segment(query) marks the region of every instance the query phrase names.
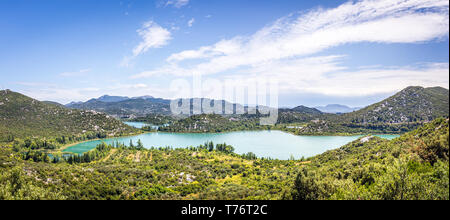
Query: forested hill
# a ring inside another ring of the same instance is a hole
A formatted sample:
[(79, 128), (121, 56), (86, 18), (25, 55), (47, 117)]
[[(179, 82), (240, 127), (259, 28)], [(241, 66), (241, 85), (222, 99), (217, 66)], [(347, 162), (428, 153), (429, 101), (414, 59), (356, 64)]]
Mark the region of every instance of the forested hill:
[(310, 108), (305, 106), (299, 106), (291, 109), (283, 108), (279, 109), (278, 122), (278, 124), (300, 123), (310, 122), (311, 121), (320, 118), (326, 117), (327, 114), (323, 113), (320, 111), (314, 108)]
[[(90, 100), (86, 102), (73, 102), (66, 105), (66, 107), (75, 109), (92, 110), (103, 112), (118, 118), (126, 118), (145, 117), (148, 115), (155, 115), (155, 114), (167, 116), (172, 114), (170, 106), (172, 100), (156, 98), (149, 96), (136, 97), (132, 98), (117, 96), (110, 96), (106, 95), (99, 98)], [(204, 98), (191, 98), (189, 99), (180, 99), (174, 100), (179, 102), (181, 112), (186, 116), (199, 113), (198, 110), (202, 114), (213, 110), (218, 112), (215, 113), (225, 112), (234, 114), (241, 112), (254, 111), (256, 107), (248, 107), (238, 104), (228, 102), (224, 100), (215, 100)], [(194, 106), (200, 105), (201, 109), (194, 108)], [(220, 103), (220, 107), (215, 106), (216, 103)], [(259, 109), (268, 107), (258, 106)]]
[(134, 98), (122, 97), (103, 96), (97, 99), (92, 99), (86, 102), (76, 103), (71, 103), (65, 106), (75, 109), (89, 110), (93, 110), (106, 113), (115, 117), (121, 118), (137, 116), (135, 117), (143, 117), (149, 114), (163, 114), (165, 115), (170, 114), (170, 100), (168, 100), (150, 97), (138, 97)]
[(225, 117), (221, 115), (209, 114), (202, 114), (200, 115), (193, 115), (189, 117), (183, 119), (175, 120), (168, 126), (159, 128), (160, 131), (169, 132), (178, 132), (201, 133), (214, 133), (235, 131), (250, 130), (256, 130), (267, 129), (270, 127), (264, 126), (260, 126), (258, 117), (253, 118), (248, 115), (241, 115), (229, 116)]
[(343, 115), (339, 120), (354, 123), (392, 123), (427, 122), (440, 117), (448, 117), (449, 113), (449, 90), (441, 87), (433, 87), (429, 88), (417, 87), (408, 87), (391, 97), (378, 103), (369, 106), (361, 110)]
[(56, 137), (66, 135), (80, 135), (86, 133), (100, 134), (102, 136), (112, 136), (137, 132), (136, 129), (132, 128), (113, 118), (104, 114), (93, 111), (86, 111), (70, 109), (58, 105), (42, 102), (9, 90), (0, 90), (0, 141), (10, 141), (15, 138), (21, 138), (33, 136), (50, 137)]
[(319, 110), (315, 108), (311, 108), (304, 106), (297, 106), (299, 107), (292, 108), (291, 111), (299, 113), (312, 114), (317, 114), (315, 115), (321, 114), (323, 113)]

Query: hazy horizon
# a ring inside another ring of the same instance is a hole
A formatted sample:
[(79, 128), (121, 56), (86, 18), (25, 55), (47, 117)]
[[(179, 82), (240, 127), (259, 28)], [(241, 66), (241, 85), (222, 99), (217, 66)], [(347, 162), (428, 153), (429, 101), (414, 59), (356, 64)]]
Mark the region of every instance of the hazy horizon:
[[(363, 105), (359, 105), (346, 104), (351, 102), (344, 102), (347, 100), (337, 98), (333, 99), (330, 99), (330, 102), (323, 102), (323, 99), (319, 102), (314, 102), (315, 97), (310, 95), (305, 95), (301, 97), (293, 97), (292, 102), (299, 101), (299, 103), (291, 105), (280, 105), (277, 107), (281, 109), (284, 108), (292, 108), (300, 106), (305, 106), (310, 108), (325, 107), (328, 105), (342, 105), (351, 108), (363, 108), (368, 106), (379, 102), (394, 95), (402, 90), (400, 90), (392, 93), (376, 95), (371, 97), (358, 97), (353, 100), (353, 103), (368, 103)], [(93, 99), (98, 99), (104, 96), (124, 97), (131, 98), (138, 98), (148, 96), (150, 96), (157, 99), (162, 97), (156, 97), (151, 95), (135, 96), (129, 97), (131, 96), (114, 95), (108, 94), (104, 94), (97, 97), (92, 97), (85, 100), (79, 101), (72, 101), (64, 103), (61, 103), (57, 101), (49, 100), (42, 100), (38, 99), (36, 100), (43, 101), (47, 101), (56, 102), (65, 105), (72, 103), (85, 102), (89, 101)], [(303, 100), (309, 100), (309, 103), (320, 103), (315, 105), (306, 105), (301, 103), (306, 101)], [(248, 105), (244, 103), (233, 102), (225, 99), (225, 101), (243, 105), (244, 106), (256, 106), (254, 105)], [(32, 95), (29, 97), (36, 99)], [(200, 98), (199, 96), (194, 98)], [(166, 100), (171, 100), (170, 98)]]

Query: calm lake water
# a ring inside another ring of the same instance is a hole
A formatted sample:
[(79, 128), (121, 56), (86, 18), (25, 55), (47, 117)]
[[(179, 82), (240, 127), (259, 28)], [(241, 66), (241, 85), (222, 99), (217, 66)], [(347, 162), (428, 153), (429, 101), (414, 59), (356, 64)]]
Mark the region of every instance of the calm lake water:
[[(338, 148), (361, 137), (362, 136), (297, 136), (280, 131), (239, 131), (241, 132), (192, 134), (188, 133), (149, 133), (131, 137), (114, 138), (87, 142), (78, 144), (68, 148), (63, 152), (83, 153), (93, 149), (102, 142), (112, 144), (117, 141), (128, 145), (131, 139), (135, 145), (140, 138), (145, 147), (164, 147), (169, 146), (175, 148), (185, 148), (191, 146), (198, 146), (208, 141), (212, 141), (216, 144), (221, 143), (226, 143), (234, 147), (236, 153), (241, 154), (251, 152), (255, 153), (259, 157), (269, 157), (279, 159), (289, 159), (291, 155), (298, 159), (303, 156), (308, 157), (317, 155), (329, 150)], [(398, 137), (398, 135), (378, 135), (383, 138), (390, 139)]]
[(133, 127), (141, 129), (141, 128), (146, 127), (151, 127), (152, 129), (156, 129), (156, 131), (159, 127), (160, 126), (156, 126), (154, 125), (141, 122), (123, 122), (123, 123)]

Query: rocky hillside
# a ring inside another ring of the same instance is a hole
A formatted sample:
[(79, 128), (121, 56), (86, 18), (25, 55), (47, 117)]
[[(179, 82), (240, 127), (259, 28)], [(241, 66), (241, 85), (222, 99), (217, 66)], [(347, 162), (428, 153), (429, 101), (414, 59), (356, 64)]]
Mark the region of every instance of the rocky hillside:
[(7, 141), (16, 138), (20, 138), (34, 136), (55, 137), (65, 135), (76, 135), (91, 132), (102, 134), (108, 136), (113, 136), (123, 134), (129, 134), (137, 131), (136, 130), (107, 115), (93, 111), (88, 111), (69, 109), (62, 106), (42, 102), (9, 90), (2, 90), (0, 93), (0, 141)]
[(366, 134), (370, 133), (385, 134), (401, 134), (415, 129), (426, 123), (438, 118), (449, 116), (449, 90), (444, 88), (438, 87), (427, 88), (419, 87), (409, 87), (396, 94), (380, 102), (354, 112), (343, 114), (331, 114), (327, 113), (315, 114), (306, 114), (308, 111), (299, 114), (291, 110), (281, 110), (279, 122), (284, 123), (294, 123), (303, 122), (305, 125), (295, 129), (289, 129), (289, 131), (299, 135), (330, 135), (339, 133), (346, 134)]
[(361, 110), (343, 115), (340, 120), (353, 123), (389, 123), (394, 124), (399, 123), (422, 122), (427, 122), (439, 117), (447, 117), (449, 114), (449, 90), (441, 87), (424, 88), (422, 87), (409, 87), (389, 98), (378, 103), (369, 106)]

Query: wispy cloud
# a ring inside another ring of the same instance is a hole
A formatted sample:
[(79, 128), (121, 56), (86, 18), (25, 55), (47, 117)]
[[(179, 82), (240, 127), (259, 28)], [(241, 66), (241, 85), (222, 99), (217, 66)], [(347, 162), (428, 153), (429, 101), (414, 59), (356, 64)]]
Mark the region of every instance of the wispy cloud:
[(243, 69), (238, 73), (225, 77), (249, 80), (261, 78), (274, 79), (279, 82), (281, 94), (320, 94), (332, 96), (336, 96), (351, 97), (396, 92), (409, 86), (421, 86), (428, 87), (439, 86), (449, 88), (449, 63), (416, 63), (411, 65), (401, 66), (393, 66), (363, 67), (352, 71), (342, 64), (343, 60), (348, 58), (344, 56), (322, 56), (320, 57), (312, 57), (300, 59), (283, 60), (275, 62), (266, 63), (254, 68)]
[(71, 72), (64, 72), (59, 74), (60, 76), (65, 77), (72, 77), (83, 76), (92, 71), (90, 70), (92, 69), (82, 69), (82, 70)]
[(21, 89), (17, 91), (39, 100), (44, 101), (55, 101), (61, 103), (68, 103), (74, 101), (86, 100), (94, 94), (96, 94), (101, 91), (99, 88), (88, 87), (84, 88), (63, 88), (57, 85), (51, 86), (36, 86), (38, 85), (32, 86), (30, 85), (25, 88)]
[(167, 6), (171, 5), (177, 8), (180, 8), (189, 4), (189, 0), (169, 0), (166, 2), (166, 6)]
[(137, 30), (137, 33), (141, 36), (143, 41), (136, 47), (133, 50), (133, 56), (137, 56), (146, 52), (150, 49), (153, 48), (160, 48), (168, 44), (168, 42), (172, 39), (170, 31), (162, 27), (153, 21), (149, 21), (144, 24), (142, 28)]
[(37, 82), (22, 82), (17, 84), (25, 86), (22, 88), (18, 88), (17, 91), (42, 101), (46, 100), (50, 101), (54, 101), (65, 104), (74, 101), (86, 101), (94, 97), (99, 97), (106, 94), (110, 95), (127, 96), (133, 97), (136, 96), (153, 95), (159, 97), (167, 97), (167, 88), (160, 88), (156, 85), (150, 85), (142, 83), (117, 83), (109, 85), (105, 87), (98, 87), (94, 86), (90, 87), (78, 87), (70, 88), (56, 84), (45, 84)]
[(195, 21), (195, 18), (193, 18), (189, 20), (188, 23), (188, 27), (192, 27)]
[(242, 50), (242, 46), (241, 41), (243, 39), (238, 37), (230, 40), (223, 40), (211, 46), (205, 46), (200, 48), (196, 50), (186, 50), (179, 53), (173, 54), (167, 58), (167, 61), (171, 63), (186, 60), (192, 59), (211, 58), (222, 56), (226, 54), (233, 54), (237, 53)]
[[(315, 85), (304, 78), (315, 80), (323, 80), (334, 79), (329, 84), (317, 84), (315, 92), (330, 93), (331, 89), (323, 85), (329, 86), (334, 82), (333, 90), (342, 91), (344, 84), (340, 84), (340, 78), (332, 78), (333, 74), (341, 76), (351, 76), (346, 80), (351, 79), (360, 83), (375, 80), (375, 76), (368, 72), (376, 72), (399, 81), (395, 74), (408, 78), (401, 82), (418, 83), (422, 80), (427, 81), (421, 74), (431, 74), (430, 79), (433, 83), (448, 82), (448, 76), (442, 75), (442, 70), (448, 71), (448, 67), (439, 69), (428, 67), (414, 68), (410, 70), (404, 66), (398, 70), (405, 70), (412, 75), (405, 75), (388, 67), (376, 69), (365, 69), (359, 72), (343, 72), (344, 66), (337, 65), (338, 55), (331, 59), (322, 57), (307, 59), (315, 54), (331, 48), (348, 44), (365, 42), (374, 43), (422, 43), (448, 37), (449, 29), (449, 0), (385, 0), (377, 1), (365, 0), (356, 2), (352, 1), (331, 9), (320, 8), (306, 12), (292, 14), (282, 18), (256, 32), (250, 36), (239, 36), (195, 49), (182, 51), (168, 56), (166, 64), (159, 68), (135, 74), (132, 78), (141, 78), (150, 77), (161, 74), (170, 74), (178, 76), (187, 76), (197, 72), (204, 75), (234, 72), (238, 71), (242, 72), (264, 74), (270, 71), (272, 75), (289, 79), (291, 83), (301, 83)], [(360, 88), (369, 92), (380, 92), (391, 89), (386, 86), (382, 86), (378, 89), (369, 89), (379, 84), (366, 83), (370, 88)], [(312, 60), (323, 63), (312, 65), (307, 64)], [(190, 60), (196, 62), (184, 62)], [(442, 80), (438, 81), (439, 76)]]
[(140, 55), (146, 53), (149, 49), (156, 48), (160, 48), (167, 45), (172, 38), (171, 32), (167, 29), (162, 27), (154, 21), (148, 21), (139, 29), (137, 31), (138, 35), (143, 39), (133, 50), (133, 55), (130, 57), (125, 57), (122, 63), (123, 66), (128, 66), (130, 61)]

